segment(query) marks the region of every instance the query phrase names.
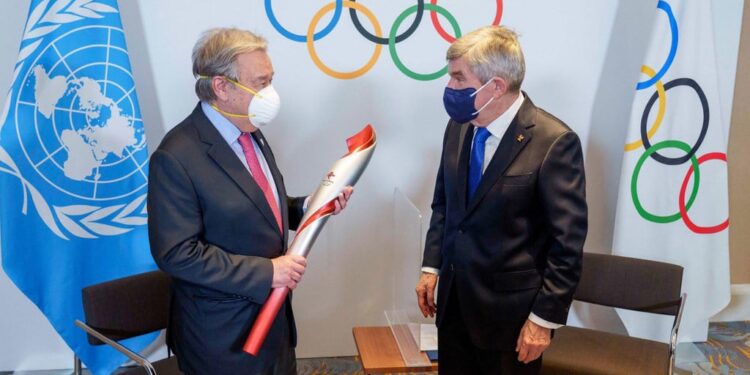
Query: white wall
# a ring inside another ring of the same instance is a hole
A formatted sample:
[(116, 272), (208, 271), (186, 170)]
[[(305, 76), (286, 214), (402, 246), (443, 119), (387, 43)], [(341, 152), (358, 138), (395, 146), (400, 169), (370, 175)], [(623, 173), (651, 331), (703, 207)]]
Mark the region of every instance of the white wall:
[[(394, 239), (394, 225), (392, 197), (396, 186), (429, 218), (429, 207), (446, 116), (441, 103), (446, 77), (425, 83), (407, 78), (395, 67), (385, 47), (372, 71), (354, 80), (336, 80), (320, 72), (313, 64), (303, 43), (290, 42), (274, 30), (267, 19), (262, 1), (238, 0), (165, 0), (161, 1), (120, 1), (121, 10), (151, 150), (155, 149), (164, 132), (186, 117), (196, 103), (190, 66), (190, 49), (201, 31), (214, 26), (236, 26), (257, 31), (268, 39), (276, 73), (274, 84), (283, 98), (282, 114), (265, 133), (271, 143), (291, 194), (305, 195), (316, 186), (324, 170), (345, 151), (344, 139), (371, 122), (378, 132), (378, 149), (346, 212), (330, 220), (312, 251), (308, 271), (294, 299), (300, 337), (299, 357), (355, 354), (351, 326), (384, 324), (383, 310), (412, 295), (420, 258), (418, 245), (406, 246), (415, 237)], [(568, 123), (581, 136), (586, 152), (591, 229), (586, 250), (609, 253), (620, 168), (621, 150), (631, 102), (656, 1), (597, 1), (575, 0), (563, 2), (529, 1), (505, 2), (503, 22), (519, 31), (527, 62), (527, 76), (524, 87), (534, 102)], [(0, 309), (0, 370), (71, 367), (71, 355), (43, 318), (0, 271), (0, 300), (6, 301)], [(338, 26), (328, 37), (315, 43), (318, 54), (330, 67), (352, 71), (366, 61), (374, 47), (357, 33), (345, 9)], [(400, 58), (413, 69), (424, 73), (441, 68), (447, 44), (436, 34), (426, 13), (420, 26), (413, 36), (397, 46)], [(715, 2), (722, 83), (731, 96), (742, 0)], [(29, 1), (0, 2), (5, 21), (0, 27), (0, 78), (0, 93), (7, 90)], [(277, 18), (293, 32), (304, 33), (313, 14), (328, 0), (305, 1), (274, 0)], [(465, 33), (491, 21), (495, 1), (457, 5), (444, 2)], [(375, 14), (384, 30), (389, 30), (394, 19), (415, 1), (362, 2)], [(615, 330), (622, 330), (619, 320), (607, 311), (580, 310), (584, 321)], [(729, 105), (722, 109), (729, 119)], [(409, 17), (400, 30), (408, 27)], [(327, 23), (330, 13), (320, 23)]]

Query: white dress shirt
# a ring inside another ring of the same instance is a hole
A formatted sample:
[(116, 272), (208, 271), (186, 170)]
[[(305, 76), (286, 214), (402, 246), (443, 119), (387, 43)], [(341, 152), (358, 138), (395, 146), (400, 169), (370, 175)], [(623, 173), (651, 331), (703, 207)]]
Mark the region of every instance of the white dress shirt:
[[(523, 104), (525, 98), (520, 92), (517, 98), (506, 111), (488, 125), (487, 128), (491, 135), (487, 139), (485, 143), (484, 162), (483, 160), (482, 172), (484, 173), (498, 148), (501, 140), (504, 135)], [(562, 327), (562, 325), (550, 322), (538, 317), (534, 313), (530, 313), (529, 320), (543, 327), (551, 329), (556, 329)], [(435, 274), (439, 274), (439, 270), (431, 267), (422, 267), (423, 272)], [(476, 127), (473, 132), (476, 134)]]

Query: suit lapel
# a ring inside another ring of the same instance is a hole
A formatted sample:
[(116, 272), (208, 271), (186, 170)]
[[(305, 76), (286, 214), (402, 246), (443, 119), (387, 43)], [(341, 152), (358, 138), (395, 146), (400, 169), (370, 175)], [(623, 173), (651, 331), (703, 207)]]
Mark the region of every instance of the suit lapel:
[(458, 206), (460, 210), (465, 210), (467, 206), (467, 193), (469, 160), (474, 127), (469, 122), (464, 124), (460, 125), (458, 148), (457, 152), (458, 158), (456, 174), (457, 178), (458, 196), (459, 204)]
[(278, 232), (278, 225), (262, 191), (248, 171), (231, 148), (216, 129), (210, 122), (203, 112), (199, 104), (192, 116), (201, 140), (210, 145), (207, 154), (235, 183), (253, 203), (267, 220), (270, 225)]
[(495, 153), (492, 158), (483, 175), (474, 197), (467, 208), (466, 215), (469, 215), (478, 205), (491, 188), (504, 173), (509, 166), (516, 158), (525, 146), (532, 139), (532, 132), (529, 130), (534, 126), (533, 120), (535, 108), (527, 96), (518, 113), (504, 134)]

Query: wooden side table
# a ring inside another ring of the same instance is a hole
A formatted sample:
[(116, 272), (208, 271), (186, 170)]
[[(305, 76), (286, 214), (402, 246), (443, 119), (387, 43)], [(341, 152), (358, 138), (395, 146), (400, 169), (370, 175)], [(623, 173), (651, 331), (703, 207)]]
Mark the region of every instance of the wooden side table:
[[(419, 367), (407, 367), (404, 363), (395, 340), (389, 327), (385, 326), (377, 327), (354, 327), (352, 331), (359, 355), (362, 366), (366, 374), (410, 372), (437, 371), (438, 366), (436, 361), (429, 366)], [(426, 358), (426, 354), (422, 353)]]

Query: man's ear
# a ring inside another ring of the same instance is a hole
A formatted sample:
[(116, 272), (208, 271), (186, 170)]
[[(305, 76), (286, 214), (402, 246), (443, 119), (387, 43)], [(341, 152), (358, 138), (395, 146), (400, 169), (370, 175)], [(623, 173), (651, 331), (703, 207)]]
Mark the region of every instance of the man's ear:
[(508, 92), (509, 87), (508, 83), (505, 79), (501, 77), (496, 76), (491, 79), (493, 81), (490, 85), (493, 91), (493, 95), (496, 99)]
[(217, 76), (211, 77), (211, 86), (213, 91), (217, 98), (221, 101), (225, 101), (229, 99), (228, 91), (229, 87), (228, 82), (224, 79)]

